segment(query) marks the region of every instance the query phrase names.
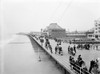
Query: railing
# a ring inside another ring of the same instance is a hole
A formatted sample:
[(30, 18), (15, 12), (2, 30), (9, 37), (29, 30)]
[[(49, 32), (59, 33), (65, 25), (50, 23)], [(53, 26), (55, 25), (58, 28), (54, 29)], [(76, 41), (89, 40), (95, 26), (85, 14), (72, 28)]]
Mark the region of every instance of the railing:
[[(71, 69), (72, 69), (78, 74), (92, 74), (90, 72), (85, 70), (81, 67), (79, 65), (75, 64), (75, 62), (70, 61), (70, 63)], [(50, 55), (55, 61), (61, 65), (59, 61), (58, 61), (53, 57)], [(46, 51), (49, 55), (51, 53), (49, 53)], [(66, 74), (66, 72), (64, 73)], [(36, 38), (36, 37), (35, 36), (35, 38)]]
[(70, 61), (70, 63), (71, 69), (75, 71), (76, 73), (81, 74), (91, 74), (89, 71), (85, 70), (81, 67), (76, 64), (75, 63), (75, 62)]

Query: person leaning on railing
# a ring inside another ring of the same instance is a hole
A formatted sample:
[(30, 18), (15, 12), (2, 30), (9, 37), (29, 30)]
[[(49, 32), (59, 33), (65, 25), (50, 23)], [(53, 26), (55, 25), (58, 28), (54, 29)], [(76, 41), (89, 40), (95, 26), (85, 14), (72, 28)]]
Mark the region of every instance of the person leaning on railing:
[(74, 57), (70, 56), (69, 57), (69, 61), (71, 69), (73, 65), (76, 64), (75, 59), (74, 61)]
[(69, 61), (75, 63), (74, 57), (70, 56), (69, 57)]
[(81, 55), (79, 55), (77, 59), (77, 63), (81, 68), (84, 63), (85, 63), (82, 59)]
[(85, 61), (82, 65), (82, 69), (86, 71), (88, 71), (87, 67), (85, 63)]
[(88, 70), (85, 64), (85, 62), (83, 62), (81, 68), (79, 65), (78, 61), (76, 59), (76, 62), (72, 56), (69, 56), (69, 61), (71, 69), (74, 70), (78, 73), (87, 74), (89, 74)]

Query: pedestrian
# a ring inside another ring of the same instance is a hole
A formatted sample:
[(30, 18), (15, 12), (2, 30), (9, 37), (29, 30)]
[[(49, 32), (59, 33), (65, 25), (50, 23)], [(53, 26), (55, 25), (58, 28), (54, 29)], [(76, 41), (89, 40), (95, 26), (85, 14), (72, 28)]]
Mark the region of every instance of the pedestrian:
[(40, 39), (41, 45), (43, 46), (44, 39)]
[(68, 46), (68, 54), (70, 50), (70, 46)]
[(55, 48), (55, 54), (56, 54), (59, 47), (58, 43), (57, 46)]
[(77, 59), (78, 61), (82, 60), (82, 58), (80, 54)]
[(51, 53), (53, 53), (52, 50), (52, 48), (50, 44), (48, 44), (49, 46), (49, 50), (50, 48)]
[(90, 61), (90, 66), (89, 71), (91, 74), (91, 71), (95, 64), (95, 61), (91, 60), (93, 61)]
[(83, 63), (82, 68), (83, 70), (88, 71), (88, 70), (85, 63)]
[(82, 63), (84, 62), (82, 59), (81, 55), (80, 54), (77, 59), (77, 61), (80, 67), (81, 65), (82, 67)]
[(73, 65), (72, 67), (73, 61), (73, 57), (71, 56), (69, 56), (69, 61), (71, 69), (73, 69)]
[(96, 50), (98, 50), (98, 45), (96, 45)]
[(76, 54), (76, 48), (75, 44), (73, 48), (75, 52)]
[(49, 49), (48, 48), (48, 45), (46, 41), (45, 43), (45, 48)]
[(59, 50), (59, 54), (63, 55), (62, 47), (60, 45)]

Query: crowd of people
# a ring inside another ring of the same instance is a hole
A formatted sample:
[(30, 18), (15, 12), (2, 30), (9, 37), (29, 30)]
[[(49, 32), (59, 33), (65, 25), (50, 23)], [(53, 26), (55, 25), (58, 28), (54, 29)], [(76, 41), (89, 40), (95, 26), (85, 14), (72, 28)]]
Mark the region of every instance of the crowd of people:
[(81, 49), (79, 48), (89, 50), (90, 48), (90, 44), (78, 44), (77, 47), (77, 49)]
[(63, 51), (61, 45), (62, 43), (60, 39), (55, 39), (57, 38), (54, 39), (57, 44), (55, 47), (55, 54), (58, 54), (63, 55)]
[(95, 74), (100, 74), (99, 66), (99, 62), (97, 58), (96, 60), (91, 60), (90, 62), (90, 66), (89, 70), (90, 74), (92, 72)]
[[(87, 67), (86, 66), (85, 62), (83, 61), (83, 59), (82, 59), (81, 55), (78, 56), (77, 60), (75, 60), (73, 56), (71, 56), (69, 58), (70, 65), (72, 69), (73, 69), (80, 74), (82, 73), (82, 74), (89, 74)], [(82, 73), (83, 71), (84, 73)], [(80, 70), (81, 70), (81, 71)], [(81, 73), (80, 73), (81, 72)]]
[[(45, 44), (45, 46), (47, 50), (49, 49), (51, 53), (53, 53), (51, 44), (50, 43), (49, 38), (44, 37), (43, 39), (43, 37), (39, 37), (39, 39), (41, 43), (42, 47), (44, 42)], [(63, 51), (61, 45), (61, 41), (56, 39), (55, 42), (56, 40), (57, 44), (55, 47), (55, 54), (58, 54), (63, 55)], [(45, 38), (45, 42), (44, 40)]]
[[(72, 66), (72, 65), (77, 68), (79, 69), (79, 68), (83, 69), (80, 71), (82, 71), (86, 74), (88, 74), (94, 71), (94, 72), (98, 72), (93, 74), (100, 74), (100, 71), (98, 71), (98, 60), (94, 60), (96, 61), (92, 60), (90, 61), (90, 65), (89, 69), (87, 68), (85, 63), (82, 58), (80, 54), (77, 59), (76, 61), (74, 58), (74, 57), (76, 53), (76, 49), (81, 49), (79, 48), (84, 49), (85, 49), (89, 50), (90, 48), (90, 44), (78, 44), (77, 46), (73, 45), (75, 46), (70, 46), (69, 44), (68, 49), (68, 53), (71, 54), (69, 57), (70, 66)], [(52, 54), (53, 52), (52, 47), (50, 43), (49, 38), (44, 37), (44, 40), (43, 38), (39, 38), (42, 46), (43, 42), (44, 43), (47, 50), (49, 49)], [(54, 49), (56, 51), (53, 53), (63, 55), (63, 52), (61, 44), (62, 44), (61, 40), (54, 39), (57, 44), (56, 45)]]
[(74, 56), (75, 56), (76, 52), (76, 46), (74, 45), (73, 47), (69, 46), (68, 47), (68, 53)]
[[(77, 59), (76, 61), (73, 56), (69, 56), (69, 61), (71, 69), (73, 67), (74, 70), (75, 68), (75, 72), (76, 71), (80, 73), (80, 69), (82, 73), (83, 71), (83, 74), (91, 74), (89, 73), (96, 74), (100, 74), (98, 60), (96, 59), (97, 60), (92, 60), (90, 61), (90, 65), (89, 70), (87, 67), (81, 56), (80, 54)], [(76, 68), (77, 68), (78, 69), (76, 69)]]
[(57, 45), (55, 48), (55, 54), (58, 54), (63, 55), (62, 47), (58, 44)]

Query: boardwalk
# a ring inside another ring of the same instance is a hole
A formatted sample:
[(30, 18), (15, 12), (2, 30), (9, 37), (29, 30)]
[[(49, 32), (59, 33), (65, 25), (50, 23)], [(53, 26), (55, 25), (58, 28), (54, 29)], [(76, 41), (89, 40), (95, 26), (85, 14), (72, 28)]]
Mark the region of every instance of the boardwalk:
[[(51, 54), (50, 51), (51, 50), (47, 50), (44, 45), (43, 43), (43, 49), (45, 50), (55, 59), (69, 72), (73, 74), (74, 74), (72, 70), (70, 69), (69, 62), (69, 57), (70, 55), (68, 53), (68, 48), (69, 44), (67, 43), (62, 43), (62, 46), (61, 44), (63, 51), (64, 56), (63, 54), (63, 56), (57, 55), (59, 54), (53, 54), (55, 53)], [(85, 62), (88, 69), (89, 69), (90, 65), (90, 61), (92, 60), (96, 60), (95, 59), (100, 57), (100, 51), (95, 50), (91, 48), (89, 49), (91, 50), (84, 50), (86, 49), (81, 50), (77, 50), (77, 52), (74, 58), (77, 59), (78, 55), (80, 55), (81, 54), (83, 59)], [(49, 40), (51, 45), (53, 49), (53, 53), (54, 52), (56, 51), (54, 49), (57, 43), (53, 40)], [(35, 42), (37, 42), (41, 45), (40, 41), (35, 39), (35, 38), (33, 39), (37, 41)], [(73, 45), (74, 44), (70, 45), (73, 46)], [(32, 36), (32, 38), (33, 38), (33, 37)]]
[[(67, 74), (76, 74), (71, 70), (69, 64), (70, 66), (69, 61), (68, 57), (69, 59), (69, 57), (70, 56), (65, 53), (64, 52), (64, 56), (58, 55), (59, 54), (54, 54), (54, 46), (57, 44), (53, 42), (53, 45), (52, 43), (52, 39), (50, 42), (52, 45), (51, 45), (53, 49), (53, 54), (51, 54), (50, 50), (48, 50), (46, 49), (44, 44), (42, 45), (44, 46), (42, 46), (45, 51), (49, 54), (51, 55), (51, 58), (52, 56), (55, 60), (56, 61), (63, 67), (67, 70), (66, 73)], [(35, 39), (35, 38), (31, 36), (37, 43), (41, 46), (41, 45), (40, 41)], [(66, 49), (66, 51), (67, 51), (67, 50)]]

